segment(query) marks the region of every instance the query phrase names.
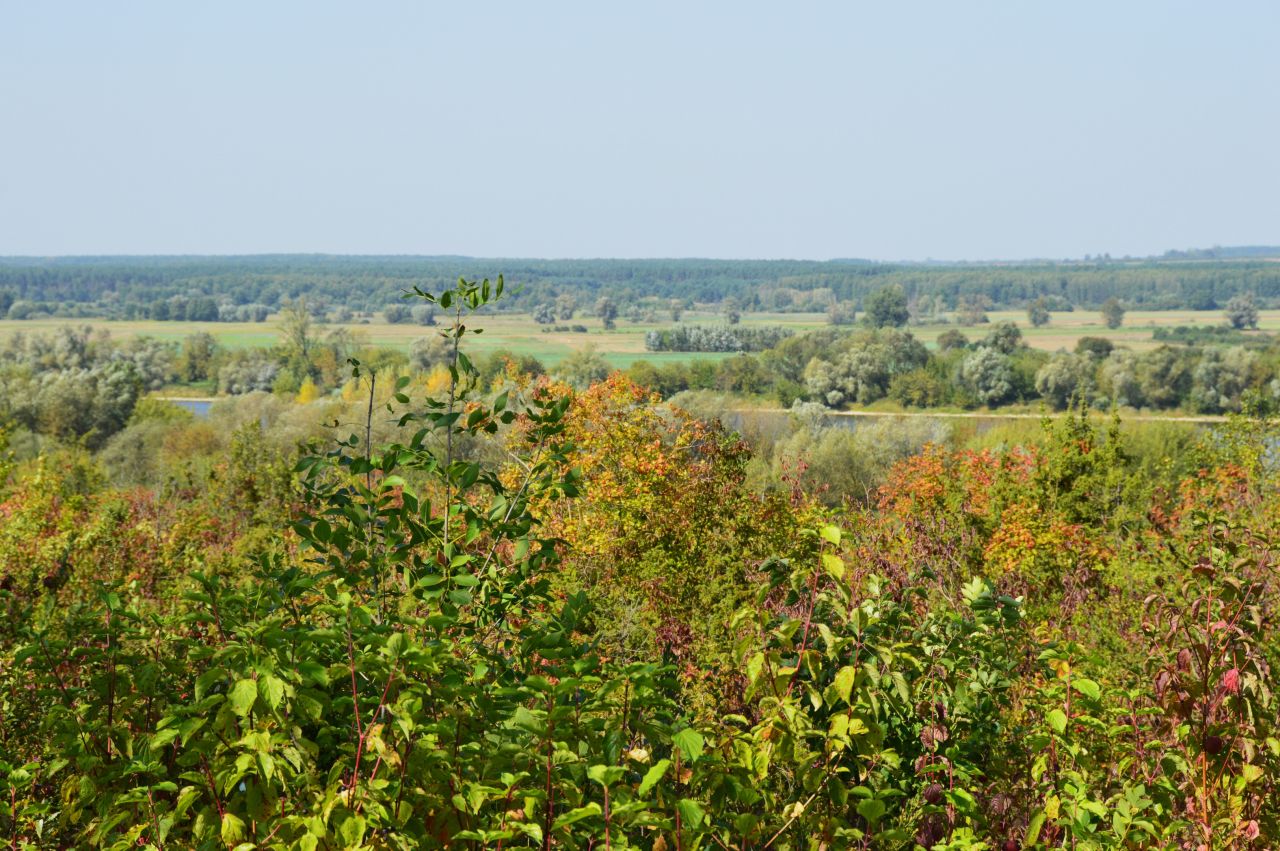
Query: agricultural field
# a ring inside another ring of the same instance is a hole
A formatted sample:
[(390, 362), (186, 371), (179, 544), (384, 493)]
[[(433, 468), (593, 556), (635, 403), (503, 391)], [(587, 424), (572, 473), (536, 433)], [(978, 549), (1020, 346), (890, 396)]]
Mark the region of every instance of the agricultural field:
[[(586, 326), (588, 333), (552, 331), (535, 323), (527, 313), (502, 313), (486, 316), (484, 333), (475, 339), (473, 350), (480, 355), (502, 348), (519, 355), (533, 355), (550, 366), (589, 343), (611, 365), (623, 369), (639, 359), (656, 364), (724, 359), (724, 353), (647, 352), (643, 343), (646, 331), (673, 325), (668, 318), (649, 323), (635, 323), (619, 318), (616, 330), (606, 331), (597, 317), (577, 317), (565, 324)], [(1108, 329), (1096, 310), (1053, 313), (1051, 323), (1038, 329), (1031, 326), (1024, 311), (993, 311), (987, 314), (991, 324), (1010, 320), (1019, 326), (1029, 347), (1049, 351), (1073, 348), (1079, 338), (1086, 336), (1104, 337), (1139, 352), (1160, 345), (1151, 338), (1156, 327), (1223, 325), (1224, 319), (1221, 310), (1129, 311), (1121, 329)], [(278, 343), (277, 316), (260, 323), (76, 320), (45, 318), (26, 320), (0, 320), (0, 341), (18, 333), (41, 334), (69, 324), (103, 328), (118, 340), (145, 336), (161, 340), (179, 341), (197, 332), (207, 332), (228, 348), (268, 347)], [(407, 350), (414, 340), (432, 333), (431, 328), (413, 324), (389, 324), (378, 319), (361, 323), (315, 325), (320, 336), (335, 328), (343, 328), (372, 345)], [(826, 326), (826, 316), (819, 313), (751, 313), (743, 315), (742, 326), (780, 325), (800, 332)], [(931, 347), (940, 333), (956, 328), (974, 341), (985, 335), (988, 324), (965, 327), (951, 324), (931, 324), (910, 327), (912, 333)], [(687, 311), (682, 320), (684, 324), (717, 324), (724, 321), (718, 312)], [(1280, 331), (1280, 310), (1259, 311), (1259, 332)]]

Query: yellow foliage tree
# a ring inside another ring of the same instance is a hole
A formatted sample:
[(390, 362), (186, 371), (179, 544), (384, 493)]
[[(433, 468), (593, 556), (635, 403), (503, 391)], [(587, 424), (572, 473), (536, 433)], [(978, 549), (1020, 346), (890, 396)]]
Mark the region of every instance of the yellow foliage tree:
[(305, 404), (315, 401), (320, 398), (320, 393), (319, 389), (312, 379), (308, 378), (302, 383), (296, 398), (298, 403)]

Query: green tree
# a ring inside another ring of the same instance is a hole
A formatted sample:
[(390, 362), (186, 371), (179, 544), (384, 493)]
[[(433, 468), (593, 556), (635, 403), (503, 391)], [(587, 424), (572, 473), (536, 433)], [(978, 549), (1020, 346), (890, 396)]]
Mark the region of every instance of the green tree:
[(434, 305), (415, 305), (411, 311), (414, 323), (424, 326), (434, 326), (436, 323), (436, 309)]
[(900, 285), (894, 284), (876, 291), (869, 296), (864, 305), (864, 313), (869, 324), (876, 328), (889, 327), (899, 327), (906, 324), (910, 316), (906, 293)]
[(991, 299), (986, 294), (964, 295), (958, 300), (956, 310), (957, 321), (962, 325), (971, 326), (988, 322), (986, 312), (991, 306)]
[(845, 326), (854, 324), (857, 317), (855, 306), (852, 301), (839, 301), (833, 300), (827, 310), (827, 323), (834, 326)]
[(1012, 354), (1025, 345), (1020, 329), (1012, 322), (1005, 321), (996, 324), (981, 342), (979, 346), (990, 348), (1007, 355)]
[(188, 383), (206, 380), (216, 376), (216, 363), (221, 349), (214, 337), (206, 332), (201, 332), (185, 338), (176, 366), (179, 378)]
[(936, 341), (937, 347), (940, 352), (945, 352), (954, 349), (967, 349), (969, 345), (969, 339), (961, 332), (955, 329), (949, 329), (939, 334)]
[(1107, 328), (1114, 329), (1118, 328), (1122, 325), (1125, 313), (1125, 309), (1117, 298), (1111, 297), (1104, 302), (1101, 307), (1101, 314)]
[(575, 299), (571, 294), (565, 293), (561, 293), (555, 300), (555, 307), (557, 318), (562, 321), (570, 321), (573, 317), (578, 304)]
[(385, 307), (382, 312), (386, 322), (390, 324), (403, 324), (411, 321), (413, 317), (411, 309), (407, 305), (401, 304), (392, 304)]
[(961, 362), (961, 378), (974, 395), (975, 399), (982, 405), (993, 406), (1012, 401), (1016, 394), (1016, 380), (1009, 356), (992, 347), (979, 347)]
[(1111, 354), (1115, 347), (1113, 342), (1104, 337), (1085, 336), (1078, 339), (1075, 348), (1075, 353), (1088, 355), (1096, 359), (1105, 359)]
[(316, 340), (312, 330), (312, 318), (304, 297), (284, 303), (281, 311), (279, 328), (285, 358), (285, 371), (291, 374), (298, 387), (307, 377), (312, 377), (315, 369), (313, 350)]
[(1055, 356), (1035, 374), (1035, 390), (1056, 410), (1066, 409), (1074, 398), (1078, 397), (1086, 402), (1091, 394), (1093, 381), (1093, 361), (1086, 356), (1062, 353)]
[(1258, 327), (1259, 313), (1252, 294), (1243, 293), (1235, 296), (1228, 300), (1225, 309), (1226, 318), (1232, 327), (1238, 330), (1249, 329), (1254, 329)]
[(613, 369), (596, 350), (595, 345), (590, 344), (573, 351), (555, 367), (554, 374), (577, 388), (586, 388), (608, 377)]
[(1043, 327), (1049, 323), (1051, 318), (1046, 299), (1041, 296), (1029, 305), (1027, 311), (1029, 320), (1033, 327)]
[(731, 325), (735, 325), (739, 323), (741, 319), (741, 305), (738, 299), (732, 296), (723, 300), (722, 305), (722, 312), (727, 323)]
[(602, 321), (603, 327), (607, 330), (613, 330), (616, 326), (616, 318), (618, 314), (618, 309), (617, 305), (612, 298), (606, 296), (598, 299), (595, 305), (595, 313)]

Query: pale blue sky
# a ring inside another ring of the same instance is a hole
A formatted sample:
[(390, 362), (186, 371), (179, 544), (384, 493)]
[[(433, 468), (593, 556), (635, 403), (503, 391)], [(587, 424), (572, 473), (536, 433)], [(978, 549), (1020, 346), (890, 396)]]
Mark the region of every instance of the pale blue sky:
[(969, 258), (1143, 254), (1193, 246), (1280, 242), (1280, 2), (1254, 2), (957, 2), (453, 2), (0, 2), (0, 254), (334, 252), (559, 257), (610, 256)]

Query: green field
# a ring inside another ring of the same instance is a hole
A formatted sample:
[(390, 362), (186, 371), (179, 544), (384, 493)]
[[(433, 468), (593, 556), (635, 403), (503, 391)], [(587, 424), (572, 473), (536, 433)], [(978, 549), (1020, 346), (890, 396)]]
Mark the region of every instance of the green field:
[[(546, 332), (526, 314), (498, 314), (484, 317), (484, 333), (473, 339), (472, 349), (480, 355), (500, 348), (537, 357), (549, 365), (557, 362), (574, 350), (591, 344), (612, 366), (625, 367), (637, 360), (661, 363), (723, 359), (724, 354), (645, 352), (644, 335), (648, 330), (671, 326), (670, 320), (638, 324), (619, 319), (617, 329), (605, 332), (597, 318), (577, 318), (568, 323), (587, 326), (588, 333)], [(1159, 345), (1151, 338), (1155, 327), (1222, 325), (1224, 321), (1222, 311), (1130, 311), (1121, 329), (1107, 329), (1096, 311), (1079, 310), (1068, 313), (1054, 313), (1049, 326), (1032, 328), (1024, 311), (996, 311), (989, 314), (990, 322), (1013, 321), (1021, 328), (1029, 346), (1050, 351), (1072, 348), (1081, 336), (1101, 336), (1138, 351)], [(194, 333), (206, 331), (230, 348), (271, 346), (279, 340), (275, 321), (244, 323), (78, 320), (45, 318), (28, 320), (0, 320), (0, 340), (17, 333), (40, 334), (67, 325), (85, 325), (106, 330), (115, 340), (141, 336), (178, 341)], [(373, 345), (407, 349), (415, 339), (433, 333), (431, 328), (416, 325), (375, 323), (314, 326), (320, 336), (337, 327), (345, 328)], [(826, 326), (824, 314), (751, 314), (744, 315), (743, 325), (783, 325), (798, 332)], [(966, 327), (934, 323), (910, 328), (919, 339), (931, 344), (941, 332), (955, 327), (972, 340), (981, 339), (989, 325)], [(1280, 310), (1259, 311), (1261, 331), (1280, 331)], [(689, 311), (682, 320), (688, 324), (713, 324), (723, 321), (717, 313)]]

